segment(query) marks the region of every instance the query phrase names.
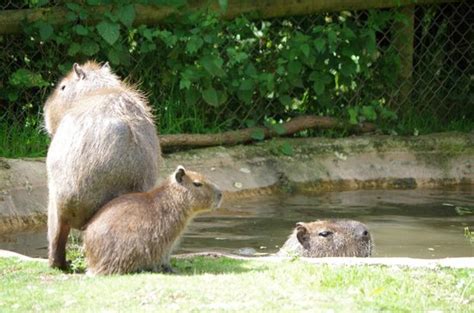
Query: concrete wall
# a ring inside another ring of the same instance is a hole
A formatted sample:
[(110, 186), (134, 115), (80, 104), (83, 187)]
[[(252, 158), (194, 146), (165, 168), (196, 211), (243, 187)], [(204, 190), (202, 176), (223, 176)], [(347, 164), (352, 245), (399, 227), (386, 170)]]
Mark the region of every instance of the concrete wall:
[[(258, 193), (331, 191), (364, 188), (404, 188), (437, 187), (447, 185), (474, 185), (474, 132), (467, 134), (447, 133), (413, 137), (367, 136), (337, 139), (315, 138), (293, 139), (279, 139), (246, 146), (218, 147), (178, 152), (163, 156), (163, 163), (160, 169), (160, 180), (171, 173), (177, 165), (203, 172), (224, 190), (227, 201), (253, 196)], [(47, 190), (47, 179), (44, 159), (0, 159), (0, 233), (11, 232), (46, 224)], [(284, 155), (279, 149), (283, 143), (290, 143), (294, 153), (290, 156)]]

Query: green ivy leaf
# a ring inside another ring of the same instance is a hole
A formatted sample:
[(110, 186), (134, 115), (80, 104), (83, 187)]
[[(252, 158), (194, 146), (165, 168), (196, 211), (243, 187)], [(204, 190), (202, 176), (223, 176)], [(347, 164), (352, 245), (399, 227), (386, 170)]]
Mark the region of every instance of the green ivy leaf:
[(322, 95), (324, 93), (325, 89), (325, 85), (324, 81), (320, 80), (315, 80), (313, 84), (313, 89), (317, 95)]
[(193, 88), (191, 88), (185, 91), (185, 100), (186, 104), (190, 106), (194, 106), (197, 102), (199, 100), (200, 96), (199, 92), (195, 89)]
[(380, 113), (382, 118), (384, 119), (395, 120), (397, 118), (397, 114), (393, 111), (389, 109), (384, 107), (380, 107)]
[(155, 36), (153, 32), (150, 28), (142, 28), (141, 31), (141, 35), (142, 33), (143, 37), (149, 41), (153, 41), (153, 39)]
[(331, 74), (323, 72), (318, 71), (314, 71), (310, 74), (309, 79), (311, 81), (313, 81), (313, 89), (318, 96), (319, 96), (323, 95), (327, 84), (328, 84), (332, 81), (332, 77)]
[(181, 79), (179, 85), (180, 90), (185, 89), (189, 89), (191, 86), (191, 81), (190, 81), (187, 79)]
[(265, 139), (265, 133), (263, 129), (262, 128), (258, 128), (253, 130), (252, 130), (251, 134), (251, 138), (255, 140), (259, 140), (260, 141)]
[(282, 66), (278, 66), (275, 72), (280, 75), (284, 75), (286, 72), (285, 68)]
[(207, 72), (214, 76), (223, 77), (225, 74), (224, 70), (222, 69), (223, 61), (220, 57), (217, 56), (207, 55), (200, 59), (200, 62)]
[(120, 28), (118, 24), (116, 23), (112, 23), (104, 21), (101, 21), (96, 27), (100, 35), (105, 41), (111, 45), (112, 45), (119, 39), (120, 33)]
[(70, 56), (74, 56), (81, 50), (81, 46), (77, 43), (73, 43), (69, 46), (67, 54)]
[(369, 106), (363, 106), (362, 109), (362, 115), (367, 119), (365, 120), (371, 121), (375, 121), (377, 117), (377, 114), (374, 108), (375, 107)]
[(250, 91), (254, 89), (254, 84), (253, 80), (247, 79), (243, 79), (241, 83), (239, 89), (239, 90), (244, 91)]
[(244, 74), (252, 78), (257, 78), (257, 70), (253, 64), (254, 63), (249, 62), (249, 63), (246, 68)]
[(189, 53), (189, 54), (193, 54), (199, 50), (203, 45), (204, 42), (203, 41), (200, 37), (201, 36), (194, 35), (192, 36), (191, 36), (189, 40), (186, 44), (186, 46), (185, 51)]
[(305, 56), (305, 57), (309, 57), (310, 55), (310, 46), (307, 44), (302, 44), (300, 47), (301, 50)]
[(19, 92), (15, 87), (13, 90), (7, 89), (6, 93), (7, 97), (7, 98), (10, 102), (14, 102), (18, 100), (19, 96)]
[(130, 5), (120, 6), (117, 12), (117, 15), (120, 21), (127, 27), (131, 27), (135, 19), (136, 14), (134, 5), (132, 4), (128, 4)]
[(244, 122), (247, 128), (248, 127), (254, 127), (258, 124), (257, 123), (256, 121), (252, 119), (247, 119), (249, 120), (245, 120), (245, 122)]
[(49, 24), (44, 22), (42, 22), (38, 25), (40, 37), (42, 41), (45, 41), (49, 39), (52, 35), (54, 31), (53, 27)]
[(219, 102), (219, 97), (217, 91), (212, 87), (209, 88), (202, 91), (202, 96), (205, 102), (214, 107), (218, 107), (220, 103)]
[(279, 97), (279, 101), (285, 106), (290, 107), (292, 103), (292, 98), (288, 95), (282, 95)]
[(358, 124), (358, 109), (354, 107), (350, 107), (349, 109), (348, 107), (349, 120), (350, 124), (354, 125)]
[(121, 61), (120, 54), (116, 49), (110, 49), (107, 54), (109, 60), (112, 64), (116, 65), (120, 65)]
[(287, 131), (285, 127), (281, 124), (273, 124), (275, 125), (271, 125), (271, 127), (278, 135), (282, 135), (286, 134)]
[(351, 60), (347, 60), (347, 61), (342, 63), (341, 66), (340, 73), (344, 76), (349, 78), (356, 74), (357, 68), (356, 64)]
[(143, 54), (149, 53), (149, 52), (157, 50), (156, 49), (156, 44), (154, 43), (147, 42), (143, 42), (140, 47), (140, 52)]
[(326, 41), (322, 38), (316, 38), (313, 43), (316, 49), (319, 53), (323, 53), (325, 51), (326, 47)]
[(10, 85), (13, 86), (22, 88), (45, 87), (50, 85), (43, 79), (41, 74), (33, 72), (25, 68), (21, 68), (16, 71), (10, 76), (9, 81)]
[(169, 31), (166, 30), (162, 31), (157, 31), (156, 33), (159, 38), (169, 47), (173, 47), (177, 42), (178, 39), (177, 36), (173, 35), (174, 34)]
[(375, 52), (377, 48), (376, 43), (376, 38), (375, 31), (371, 30), (367, 30), (364, 35), (365, 35), (366, 39), (366, 49), (368, 54), (371, 55)]
[(355, 33), (348, 27), (346, 26), (344, 27), (343, 27), (341, 32), (346, 38), (351, 40), (356, 38), (356, 37)]
[(239, 99), (245, 103), (246, 104), (251, 104), (253, 97), (253, 90), (240, 90), (237, 95)]
[(334, 45), (336, 43), (337, 39), (337, 35), (336, 31), (335, 31), (331, 29), (329, 29), (327, 33), (328, 38), (328, 42), (330, 46)]
[(88, 41), (83, 42), (81, 49), (81, 50), (84, 54), (88, 56), (92, 56), (99, 52), (100, 48), (98, 44), (95, 42), (90, 40)]
[(67, 1), (69, 2), (65, 2), (67, 3), (65, 4), (68, 9), (75, 12), (80, 12), (84, 10), (79, 4), (71, 2)]
[(283, 142), (279, 147), (280, 152), (287, 156), (292, 156), (294, 155), (294, 151), (293, 146), (289, 143), (287, 142)]
[(290, 61), (288, 64), (288, 72), (295, 75), (299, 74), (302, 68), (302, 66), (301, 62), (297, 61)]
[(40, 7), (45, 5), (49, 3), (49, 0), (35, 0), (37, 1), (32, 2), (34, 1), (30, 1), (30, 3), (35, 4), (34, 7)]
[(73, 22), (77, 20), (78, 16), (75, 12), (71, 11), (69, 11), (66, 15), (66, 20), (69, 22)]
[(88, 31), (87, 27), (84, 26), (79, 24), (79, 25), (74, 26), (73, 29), (78, 35), (85, 36), (88, 34)]

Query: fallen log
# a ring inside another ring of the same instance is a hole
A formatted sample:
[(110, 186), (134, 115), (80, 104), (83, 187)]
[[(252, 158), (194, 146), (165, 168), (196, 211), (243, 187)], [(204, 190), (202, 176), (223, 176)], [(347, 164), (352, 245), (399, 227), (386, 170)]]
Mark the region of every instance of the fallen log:
[[(279, 136), (288, 136), (307, 129), (339, 129), (346, 128), (348, 125), (335, 118), (318, 116), (307, 115), (296, 117), (289, 121), (278, 125), (278, 129), (274, 127), (254, 127), (214, 134), (176, 134), (160, 135), (159, 137), (162, 150), (166, 152), (178, 149), (187, 148), (205, 147), (223, 145), (227, 146), (252, 142), (256, 141), (255, 134), (260, 134), (262, 139), (266, 139)], [(375, 125), (370, 123), (363, 123), (350, 127), (353, 131), (363, 133), (370, 132), (375, 130)]]

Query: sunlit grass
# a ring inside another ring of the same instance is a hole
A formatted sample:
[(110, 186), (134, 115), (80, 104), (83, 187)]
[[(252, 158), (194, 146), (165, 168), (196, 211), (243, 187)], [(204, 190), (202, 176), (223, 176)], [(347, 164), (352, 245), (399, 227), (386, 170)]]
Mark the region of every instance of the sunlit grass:
[(48, 144), (49, 146), (49, 138), (44, 130), (40, 127), (40, 123), (37, 119), (31, 123), (21, 122), (6, 118), (0, 117), (0, 157), (12, 158), (29, 157), (41, 157), (46, 155)]
[(237, 260), (225, 258), (217, 259), (197, 257), (190, 259), (173, 260), (173, 264), (179, 273), (175, 275), (147, 273), (107, 277), (89, 277), (83, 274), (65, 274), (48, 268), (45, 263), (20, 261), (14, 258), (0, 258), (0, 312), (58, 311), (77, 312), (117, 311), (126, 312), (148, 311), (153, 312), (225, 311), (238, 312), (311, 312), (333, 310), (340, 312), (380, 311), (401, 312), (425, 312), (429, 311), (468, 312), (474, 310), (474, 272), (469, 269), (411, 269), (403, 267), (373, 266), (338, 266), (309, 264), (300, 260), (276, 262)]

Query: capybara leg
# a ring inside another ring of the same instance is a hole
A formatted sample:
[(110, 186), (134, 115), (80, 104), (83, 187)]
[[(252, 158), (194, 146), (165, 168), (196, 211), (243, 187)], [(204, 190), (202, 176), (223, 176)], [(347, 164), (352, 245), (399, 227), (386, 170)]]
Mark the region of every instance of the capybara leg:
[(162, 264), (161, 267), (163, 273), (174, 274), (178, 273), (177, 272), (169, 263), (165, 264)]
[(66, 223), (62, 221), (58, 220), (55, 214), (49, 214), (48, 219), (48, 232), (49, 250), (48, 248), (49, 256), (49, 266), (54, 268), (58, 268), (63, 270), (67, 269), (66, 255), (66, 251), (65, 251), (68, 235), (70, 231), (70, 226)]
[(177, 273), (177, 271), (173, 269), (170, 263), (170, 252), (168, 252), (162, 257), (161, 264), (161, 271), (164, 273)]

